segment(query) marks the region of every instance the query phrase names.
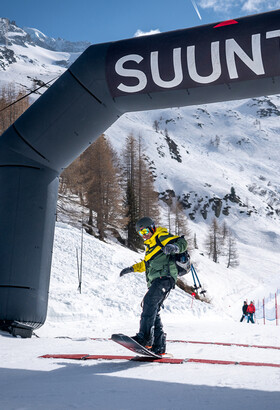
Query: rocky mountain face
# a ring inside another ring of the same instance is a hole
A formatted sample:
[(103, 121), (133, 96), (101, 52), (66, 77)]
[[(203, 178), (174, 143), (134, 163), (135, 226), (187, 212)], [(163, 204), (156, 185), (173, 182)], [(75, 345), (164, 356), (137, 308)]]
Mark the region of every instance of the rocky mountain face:
[(118, 147), (116, 142), (120, 135), (126, 135), (128, 130), (136, 136), (141, 135), (145, 149), (147, 160), (153, 173), (156, 187), (163, 204), (170, 203), (170, 198), (177, 198), (182, 204), (189, 219), (195, 221), (209, 221), (214, 217), (227, 220), (231, 224), (236, 217), (244, 219), (252, 218), (268, 218), (279, 223), (280, 211), (280, 199), (279, 180), (280, 164), (278, 158), (280, 123), (279, 96), (267, 96), (248, 100), (213, 104), (196, 107), (176, 108), (151, 112), (129, 113), (120, 119), (105, 132), (112, 144)]
[(17, 26), (15, 21), (11, 21), (6, 18), (0, 18), (0, 45), (8, 47), (14, 45), (20, 45), (25, 47), (38, 45), (37, 46), (50, 50), (55, 51), (74, 53), (80, 53), (90, 46), (90, 42), (72, 42), (60, 38), (56, 39), (47, 36), (38, 30), (33, 28), (21, 28)]
[(56, 39), (47, 36), (38, 30), (31, 28), (21, 28), (17, 26), (15, 22), (5, 18), (0, 18), (0, 81), (3, 85), (12, 82), (22, 87), (32, 88), (32, 81), (46, 81), (59, 75), (75, 61), (75, 59), (91, 44), (88, 42), (71, 42), (60, 38)]
[[(146, 112), (125, 114), (106, 131), (106, 135), (120, 155), (126, 136), (130, 133), (142, 137), (146, 159), (154, 176), (155, 185), (163, 206), (172, 198), (178, 198), (183, 205), (187, 216), (195, 222), (210, 220), (214, 215), (218, 218), (249, 218), (255, 215), (279, 222), (280, 210), (280, 194), (279, 183), (280, 165), (279, 161), (280, 107), (280, 96), (266, 96), (249, 100), (182, 108), (176, 108)], [(0, 85), (8, 81), (28, 87), (32, 81), (46, 81), (62, 73), (80, 54), (90, 44), (82, 42), (73, 43), (65, 40), (50, 38), (35, 29), (22, 29), (8, 19), (0, 18)]]
[(55, 39), (50, 37), (48, 37), (38, 30), (31, 28), (24, 28), (24, 30), (27, 34), (31, 40), (35, 44), (41, 47), (54, 51), (73, 53), (80, 53), (84, 51), (88, 47), (92, 44), (88, 42), (77, 41), (79, 42), (73, 42), (60, 38)]

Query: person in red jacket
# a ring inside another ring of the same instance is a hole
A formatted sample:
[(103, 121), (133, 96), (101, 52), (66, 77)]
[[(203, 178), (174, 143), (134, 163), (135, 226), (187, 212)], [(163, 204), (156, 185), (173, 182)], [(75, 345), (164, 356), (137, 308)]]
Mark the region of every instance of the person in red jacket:
[(247, 322), (248, 324), (250, 320), (253, 324), (254, 322), (255, 324), (253, 316), (255, 312), (255, 307), (253, 301), (251, 301), (250, 304), (247, 309), (248, 319), (247, 317)]

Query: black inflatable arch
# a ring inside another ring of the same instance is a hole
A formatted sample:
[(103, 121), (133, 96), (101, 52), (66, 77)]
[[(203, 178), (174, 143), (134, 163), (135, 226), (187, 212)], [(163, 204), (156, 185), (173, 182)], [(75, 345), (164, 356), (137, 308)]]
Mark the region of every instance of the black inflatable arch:
[(125, 112), (207, 103), (280, 93), (280, 10), (273, 12), (172, 32), (91, 46), (79, 58), (0, 138), (0, 325), (14, 320), (31, 324), (34, 328), (43, 324), (46, 318), (58, 185), (58, 178), (61, 172), (103, 132)]

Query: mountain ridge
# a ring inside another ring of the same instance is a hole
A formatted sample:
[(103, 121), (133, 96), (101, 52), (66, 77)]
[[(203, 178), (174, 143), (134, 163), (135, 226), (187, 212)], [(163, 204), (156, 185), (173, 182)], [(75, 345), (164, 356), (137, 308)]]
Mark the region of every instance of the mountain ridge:
[(26, 46), (31, 45), (36, 45), (53, 51), (66, 52), (70, 52), (74, 53), (81, 52), (91, 45), (91, 43), (86, 41), (81, 41), (73, 42), (60, 38), (54, 39), (56, 38), (49, 37), (36, 28), (32, 28), (26, 27), (21, 28), (17, 26), (15, 21), (12, 21), (6, 18), (0, 18), (0, 45), (4, 45), (8, 46), (15, 45), (22, 45)]
[[(247, 221), (256, 232), (276, 231), (274, 242), (278, 244), (280, 235), (279, 230), (280, 203), (279, 176), (280, 170), (278, 157), (279, 147), (279, 133), (280, 97), (276, 95), (237, 101), (180, 108), (140, 112), (125, 114), (115, 123), (105, 131), (105, 135), (110, 141), (117, 152), (121, 154), (126, 136), (131, 133), (142, 136), (146, 160), (154, 176), (155, 186), (161, 200), (162, 216), (166, 215), (166, 199), (168, 195), (179, 198), (183, 205), (187, 216), (195, 225), (208, 224), (214, 216), (227, 221), (229, 225), (236, 226)], [(35, 78), (46, 82), (62, 73), (81, 54), (50, 50), (35, 44), (36, 36), (40, 44), (48, 37), (34, 28), (28, 33), (7, 19), (0, 18), (0, 79), (0, 86), (9, 82), (30, 88)], [(231, 197), (232, 187), (236, 193), (236, 198)], [(240, 234), (235, 227), (235, 233), (240, 239)], [(273, 224), (267, 229), (266, 224)], [(11, 31), (7, 30), (8, 23)], [(246, 236), (242, 240), (246, 243)]]
[[(17, 26), (15, 22), (5, 18), (0, 18), (0, 87), (13, 83), (18, 90), (26, 89), (31, 90), (34, 86), (34, 81), (42, 81), (46, 83), (51, 80), (62, 74), (90, 44), (89, 42), (72, 42), (60, 38), (56, 39), (47, 36), (38, 30), (33, 28), (21, 28)], [(38, 97), (33, 95), (33, 99)]]

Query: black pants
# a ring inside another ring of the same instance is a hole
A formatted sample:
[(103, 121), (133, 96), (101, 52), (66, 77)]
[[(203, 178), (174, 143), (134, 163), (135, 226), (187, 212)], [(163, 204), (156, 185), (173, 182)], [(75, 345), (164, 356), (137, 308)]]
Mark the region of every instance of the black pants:
[(168, 295), (170, 291), (174, 286), (175, 282), (173, 278), (169, 277), (162, 277), (154, 280), (151, 285), (143, 300), (143, 305), (140, 323), (140, 329), (137, 336), (144, 341), (145, 344), (152, 346), (152, 350), (156, 353), (165, 353), (166, 338), (160, 316), (159, 311), (165, 299)]

